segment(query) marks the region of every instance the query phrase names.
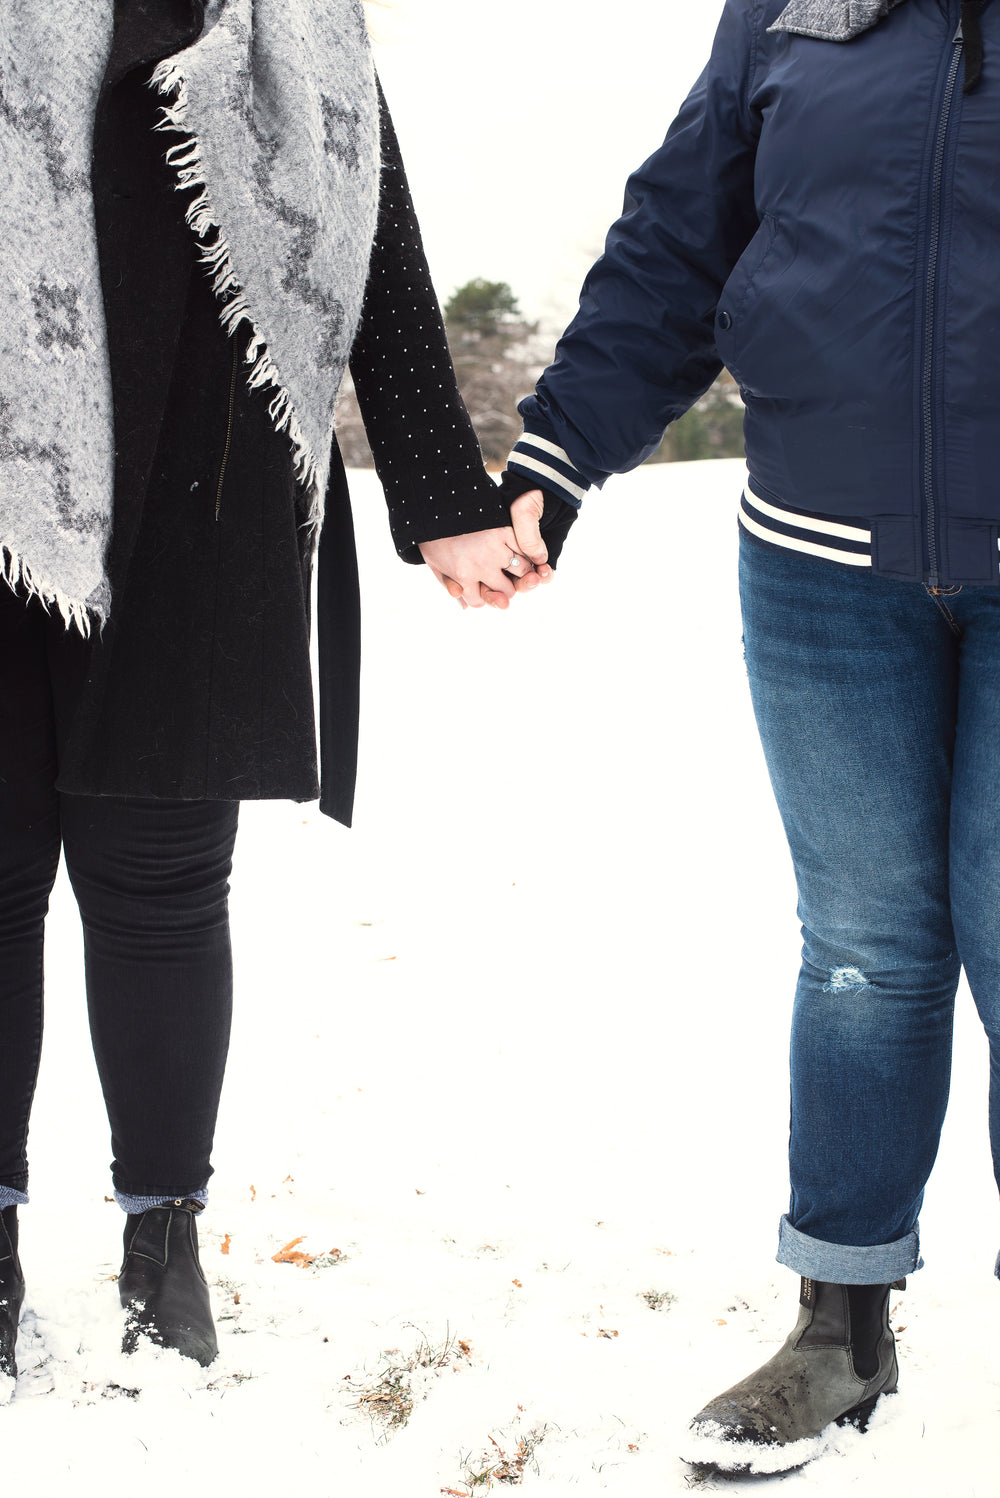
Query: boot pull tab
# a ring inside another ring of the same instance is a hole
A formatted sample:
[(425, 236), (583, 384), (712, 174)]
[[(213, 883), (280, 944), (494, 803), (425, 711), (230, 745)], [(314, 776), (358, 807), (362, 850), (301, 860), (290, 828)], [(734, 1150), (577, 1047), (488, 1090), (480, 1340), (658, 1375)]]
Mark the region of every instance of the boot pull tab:
[(808, 1309), (812, 1308), (815, 1302), (815, 1282), (812, 1278), (801, 1278), (800, 1297), (800, 1305)]

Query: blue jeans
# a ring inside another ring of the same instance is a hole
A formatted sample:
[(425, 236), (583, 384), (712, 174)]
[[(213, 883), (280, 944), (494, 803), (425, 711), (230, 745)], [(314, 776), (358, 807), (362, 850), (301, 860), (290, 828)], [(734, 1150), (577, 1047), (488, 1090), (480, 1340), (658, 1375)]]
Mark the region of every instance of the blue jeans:
[(994, 1165), (1000, 1181), (1000, 589), (965, 587), (934, 594), (925, 586), (782, 550), (742, 534), (740, 569), (746, 661), (758, 728), (796, 871), (803, 945), (791, 1037), (790, 1209), (781, 1226), (779, 1260), (804, 1276), (840, 1283), (888, 1283), (918, 1267), (918, 1213), (937, 1150), (949, 1092), (954, 997), (963, 965), (990, 1044), (990, 1126)]

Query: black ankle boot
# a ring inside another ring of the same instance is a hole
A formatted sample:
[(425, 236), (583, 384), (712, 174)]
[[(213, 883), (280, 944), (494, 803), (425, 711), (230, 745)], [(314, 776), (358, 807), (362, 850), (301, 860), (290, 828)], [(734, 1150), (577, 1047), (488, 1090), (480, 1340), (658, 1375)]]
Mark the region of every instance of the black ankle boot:
[(122, 1351), (133, 1352), (143, 1336), (157, 1345), (174, 1349), (205, 1367), (217, 1356), (218, 1348), (207, 1284), (199, 1262), (196, 1218), (202, 1203), (179, 1199), (172, 1203), (128, 1216), (124, 1238), (125, 1256), (118, 1280), (121, 1303), (128, 1313)]
[(821, 1433), (832, 1423), (854, 1423), (863, 1431), (880, 1395), (894, 1392), (897, 1384), (895, 1345), (888, 1318), (889, 1285), (849, 1286), (802, 1279), (798, 1324), (775, 1356), (741, 1382), (714, 1399), (693, 1419), (684, 1458), (693, 1463), (729, 1472), (778, 1473), (802, 1465), (822, 1450)]
[(17, 1206), (11, 1205), (0, 1211), (0, 1373), (13, 1377), (17, 1375), (15, 1348), (20, 1312), (24, 1297), (25, 1286), (18, 1254), (18, 1233)]

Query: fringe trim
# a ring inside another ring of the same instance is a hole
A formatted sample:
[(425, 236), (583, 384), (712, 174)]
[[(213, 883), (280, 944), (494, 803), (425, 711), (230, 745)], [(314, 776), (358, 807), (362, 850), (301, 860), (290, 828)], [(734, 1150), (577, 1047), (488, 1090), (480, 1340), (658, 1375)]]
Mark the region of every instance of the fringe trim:
[(41, 577), (10, 543), (0, 541), (0, 577), (14, 591), (19, 585), (31, 596), (37, 597), (48, 613), (52, 604), (57, 607), (67, 628), (76, 627), (84, 638), (89, 638), (92, 625), (92, 612), (100, 630), (106, 619), (101, 612), (88, 610), (87, 605), (69, 597), (61, 590)]
[(243, 321), (249, 324), (251, 334), (245, 360), (251, 368), (246, 380), (250, 390), (273, 386), (276, 392), (267, 409), (275, 431), (287, 434), (292, 445), (294, 474), (309, 495), (309, 518), (305, 524), (315, 538), (323, 518), (323, 496), (318, 483), (318, 462), (297, 417), (290, 393), (284, 385), (234, 270), (229, 244), (214, 211), (205, 178), (200, 142), (189, 126), (190, 100), (182, 65), (170, 57), (156, 66), (148, 84), (163, 96), (174, 95), (174, 103), (162, 105), (163, 119), (154, 128), (158, 131), (176, 131), (186, 138), (168, 150), (165, 160), (177, 173), (177, 190), (196, 188), (200, 190), (186, 211), (185, 219), (199, 241), (200, 260), (211, 270), (213, 291), (222, 304), (219, 321), (230, 338)]

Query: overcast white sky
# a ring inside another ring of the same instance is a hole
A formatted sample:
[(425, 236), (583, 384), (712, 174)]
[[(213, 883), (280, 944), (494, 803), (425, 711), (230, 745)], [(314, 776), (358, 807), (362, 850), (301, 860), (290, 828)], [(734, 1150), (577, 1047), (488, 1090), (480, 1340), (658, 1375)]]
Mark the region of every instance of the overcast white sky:
[(383, 9), (372, 8), (377, 62), (400, 137), (435, 282), (442, 301), (459, 285), (477, 276), (510, 282), (526, 315), (562, 325), (575, 308), (580, 281), (620, 209), (625, 177), (659, 144), (677, 108), (706, 61), (724, 0), (607, 0), (601, 5), (571, 0), (389, 0)]

